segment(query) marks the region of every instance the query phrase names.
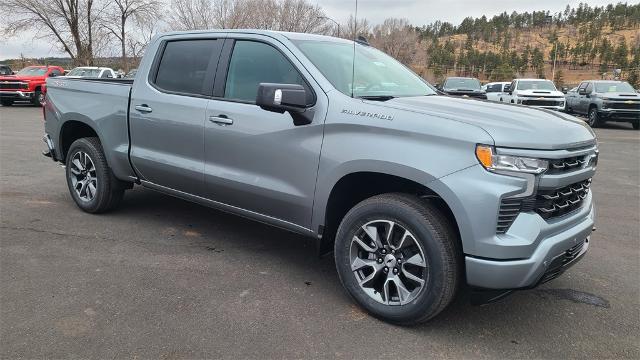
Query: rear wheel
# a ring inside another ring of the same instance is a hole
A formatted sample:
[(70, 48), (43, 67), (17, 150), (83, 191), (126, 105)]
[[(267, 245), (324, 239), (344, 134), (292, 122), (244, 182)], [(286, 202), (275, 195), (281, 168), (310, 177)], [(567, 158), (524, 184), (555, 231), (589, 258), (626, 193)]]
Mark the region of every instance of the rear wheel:
[(640, 121), (636, 121), (632, 123), (633, 129), (638, 130), (640, 130)]
[(1, 99), (0, 102), (1, 105), (4, 106), (12, 106), (14, 102), (13, 100), (9, 99)]
[(456, 234), (451, 225), (435, 206), (417, 197), (406, 194), (384, 194), (364, 200), (349, 211), (342, 221), (337, 232), (334, 253), (338, 272), (341, 282), (354, 300), (373, 316), (392, 323), (408, 325), (426, 321), (437, 315), (452, 301), (460, 281), (461, 263)]
[(82, 210), (91, 213), (100, 213), (116, 208), (123, 196), (127, 184), (115, 178), (107, 164), (101, 145), (98, 139), (94, 137), (78, 139), (72, 143), (66, 157), (66, 174), (69, 191), (75, 202)]
[(588, 118), (587, 122), (590, 127), (594, 128), (598, 127), (602, 125), (598, 111), (596, 107), (591, 107), (588, 113)]

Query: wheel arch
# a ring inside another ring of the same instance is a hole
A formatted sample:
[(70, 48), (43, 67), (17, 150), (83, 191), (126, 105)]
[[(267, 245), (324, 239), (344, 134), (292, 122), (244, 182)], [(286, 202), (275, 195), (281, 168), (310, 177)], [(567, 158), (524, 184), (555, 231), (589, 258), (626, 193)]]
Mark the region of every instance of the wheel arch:
[(88, 122), (80, 120), (72, 120), (70, 119), (63, 122), (60, 128), (60, 133), (58, 142), (60, 153), (60, 162), (65, 163), (68, 150), (73, 142), (78, 139), (86, 137), (97, 137), (102, 145), (102, 141), (95, 128)]
[(450, 206), (439, 194), (430, 188), (427, 184), (432, 180), (436, 180), (432, 176), (423, 172), (400, 165), (393, 166), (397, 171), (389, 171), (385, 172), (375, 168), (363, 169), (342, 174), (336, 179), (328, 189), (318, 191), (317, 193), (322, 193), (325, 200), (314, 206), (314, 221), (321, 236), (318, 243), (319, 254), (323, 255), (332, 251), (337, 229), (342, 219), (351, 208), (364, 199), (385, 193), (397, 192), (410, 194), (433, 201), (455, 228), (457, 235), (456, 241), (460, 242), (460, 233), (458, 223)]

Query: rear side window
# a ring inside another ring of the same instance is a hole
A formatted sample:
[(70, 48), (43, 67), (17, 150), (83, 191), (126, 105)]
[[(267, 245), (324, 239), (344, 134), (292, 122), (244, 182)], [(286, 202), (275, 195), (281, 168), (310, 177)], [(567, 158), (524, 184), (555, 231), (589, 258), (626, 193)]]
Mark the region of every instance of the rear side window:
[(264, 83), (296, 84), (304, 86), (307, 92), (307, 104), (313, 104), (313, 93), (295, 67), (275, 48), (267, 44), (254, 41), (236, 41), (230, 61), (227, 76), (224, 97), (230, 99), (255, 102), (259, 84)]
[[(204, 93), (205, 79), (209, 70), (210, 64), (217, 65), (217, 58), (212, 62), (212, 56), (219, 56), (221, 48), (221, 41), (213, 39), (209, 40), (195, 40), (173, 41), (167, 42), (159, 64), (154, 84), (163, 90), (176, 93), (200, 95)], [(207, 85), (213, 86), (213, 83)]]

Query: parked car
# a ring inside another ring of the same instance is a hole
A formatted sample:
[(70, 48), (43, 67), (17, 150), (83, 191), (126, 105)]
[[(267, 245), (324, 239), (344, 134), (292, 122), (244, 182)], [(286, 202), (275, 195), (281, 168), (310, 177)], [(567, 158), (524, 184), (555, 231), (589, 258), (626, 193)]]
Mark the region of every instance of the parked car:
[[(139, 67), (140, 78), (118, 80), (50, 78), (44, 116), (46, 155), (66, 165), (65, 176), (71, 196), (81, 210), (94, 214), (114, 209), (134, 184), (286, 229), (315, 239), (322, 253), (333, 252), (339, 277), (348, 293), (371, 314), (393, 323), (408, 324), (426, 321), (441, 312), (452, 300), (464, 281), (475, 289), (491, 289), (490, 295), (533, 287), (556, 277), (588, 252), (595, 214), (590, 189), (598, 154), (594, 133), (584, 122), (566, 114), (438, 95), (430, 85), (391, 57), (363, 43), (318, 35), (252, 30), (223, 30), (200, 32), (178, 32), (154, 36)], [(357, 84), (352, 79), (354, 58)]]
[(111, 68), (103, 67), (76, 67), (67, 74), (65, 76), (73, 78), (116, 78), (116, 74)]
[(137, 71), (137, 69), (131, 69), (124, 77), (124, 78), (131, 79), (135, 78)]
[(514, 79), (511, 83), (507, 92), (497, 96), (491, 100), (510, 103), (555, 110), (564, 110), (565, 106), (565, 96), (562, 92), (557, 90), (553, 82), (549, 80), (541, 79)]
[(63, 75), (64, 69), (58, 66), (30, 66), (20, 70), (16, 75), (8, 75), (0, 76), (0, 103), (4, 106), (11, 106), (14, 102), (23, 100), (28, 101), (37, 106), (40, 106), (44, 100), (44, 94), (42, 87), (47, 78)]
[(499, 97), (503, 95), (507, 92), (510, 82), (493, 82), (487, 84), (483, 86), (486, 93), (487, 99), (493, 101), (499, 101)]
[(486, 99), (486, 93), (481, 89), (481, 85), (479, 80), (475, 78), (461, 77), (448, 77), (438, 89), (448, 95), (466, 97), (478, 98), (482, 99)]
[(0, 75), (13, 75), (13, 71), (12, 70), (9, 66), (5, 65), (0, 65)]
[(597, 127), (608, 121), (623, 122), (630, 122), (635, 130), (640, 129), (640, 96), (629, 83), (622, 81), (600, 80), (588, 80), (580, 83), (578, 87), (571, 91), (567, 95), (567, 111), (589, 116), (587, 122), (592, 127)]

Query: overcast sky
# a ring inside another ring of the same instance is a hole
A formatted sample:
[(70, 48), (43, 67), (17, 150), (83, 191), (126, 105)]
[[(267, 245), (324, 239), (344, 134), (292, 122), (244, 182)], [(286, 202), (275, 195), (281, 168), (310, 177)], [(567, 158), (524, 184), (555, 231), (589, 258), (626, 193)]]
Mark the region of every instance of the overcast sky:
[[(415, 25), (422, 25), (438, 20), (451, 22), (457, 24), (467, 16), (478, 17), (484, 15), (491, 16), (506, 11), (510, 14), (513, 10), (520, 12), (538, 10), (563, 11), (567, 4), (576, 7), (581, 2), (600, 6), (616, 2), (608, 0), (456, 0), (359, 0), (358, 18), (365, 17), (375, 24), (380, 22), (389, 17), (406, 18)], [(0, 39), (0, 60), (8, 58), (17, 58), (22, 53), (28, 57), (65, 56), (53, 46), (45, 42), (32, 39), (33, 34), (25, 34), (19, 37), (8, 39)], [(310, 0), (322, 6), (328, 16), (339, 22), (344, 22), (355, 9), (355, 0)], [(627, 0), (626, 3), (634, 3), (640, 0)]]

